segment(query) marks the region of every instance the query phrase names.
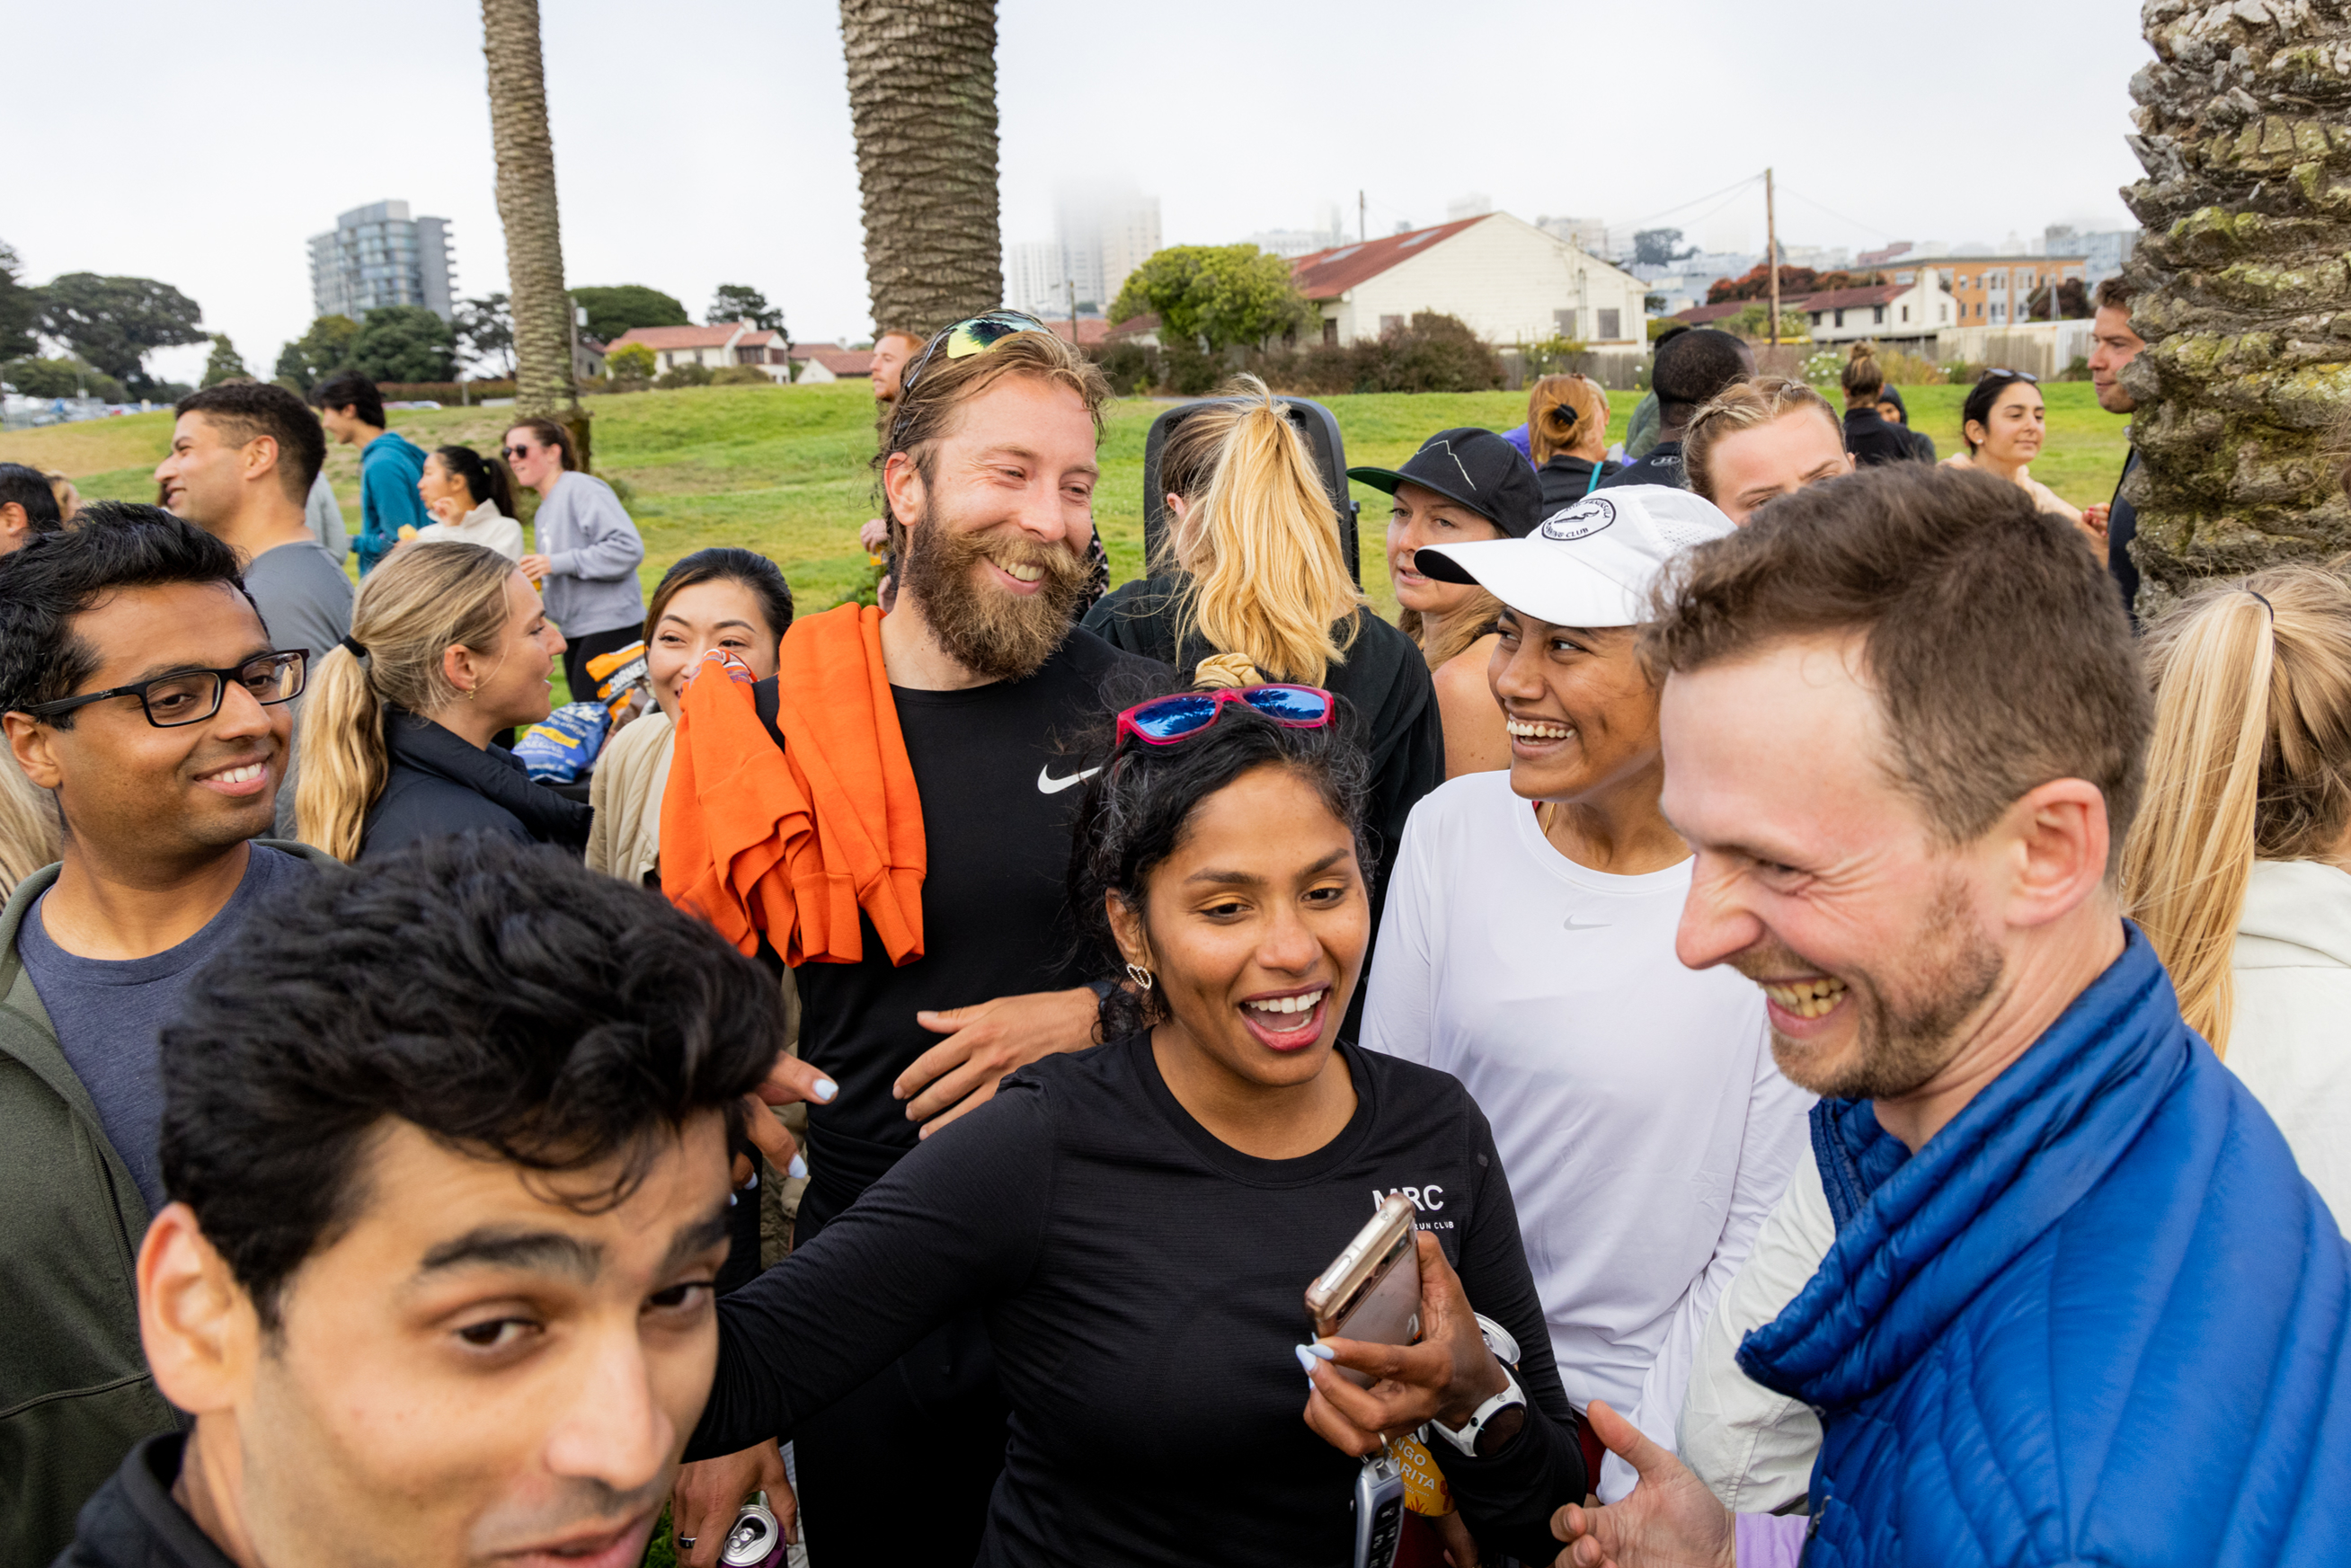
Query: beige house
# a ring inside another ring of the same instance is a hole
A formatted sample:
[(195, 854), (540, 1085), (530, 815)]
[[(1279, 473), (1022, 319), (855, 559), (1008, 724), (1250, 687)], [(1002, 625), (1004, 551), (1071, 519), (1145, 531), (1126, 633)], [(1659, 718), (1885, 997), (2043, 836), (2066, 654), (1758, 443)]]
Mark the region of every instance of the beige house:
[(1596, 350), (1646, 353), (1645, 283), (1564, 239), (1503, 213), (1495, 213), (1306, 255), (1293, 263), (1293, 277), (1321, 315), (1323, 342), (1345, 345), (1404, 325), (1416, 312), (1437, 311), (1458, 317), (1490, 344), (1532, 343), (1555, 337), (1581, 340)]
[(755, 365), (775, 382), (789, 381), (788, 340), (784, 334), (741, 321), (710, 326), (633, 328), (604, 347), (606, 355), (626, 344), (641, 344), (654, 350), (657, 374), (697, 363), (714, 371), (736, 364)]
[(823, 384), (847, 380), (865, 379), (871, 376), (872, 354), (871, 350), (844, 350), (835, 342), (792, 345), (789, 357), (796, 370), (795, 380), (805, 384)]

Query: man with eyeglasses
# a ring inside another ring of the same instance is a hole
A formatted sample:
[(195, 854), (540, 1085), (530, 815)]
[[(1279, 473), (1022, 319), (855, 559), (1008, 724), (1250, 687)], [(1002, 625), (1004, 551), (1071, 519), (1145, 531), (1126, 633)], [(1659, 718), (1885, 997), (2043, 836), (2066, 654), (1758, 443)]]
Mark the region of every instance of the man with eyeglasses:
[(291, 698), (302, 692), (306, 651), (276, 647), (241, 579), (236, 553), (213, 535), (154, 507), (100, 501), (82, 510), (76, 527), (0, 559), (0, 726), (25, 776), (57, 800), (64, 824), (62, 862), (23, 881), (0, 914), (0, 1255), (7, 1258), (7, 1326), (0, 1345), (0, 1563), (46, 1563), (69, 1541), (75, 1511), (139, 1438), (176, 1423), (148, 1375), (139, 1337), (132, 1262), (150, 1218), (164, 1200), (156, 1153), (162, 1107), (157, 1051), (194, 976), (266, 935), (272, 899), (332, 860), (302, 845), (266, 841), (288, 752)]

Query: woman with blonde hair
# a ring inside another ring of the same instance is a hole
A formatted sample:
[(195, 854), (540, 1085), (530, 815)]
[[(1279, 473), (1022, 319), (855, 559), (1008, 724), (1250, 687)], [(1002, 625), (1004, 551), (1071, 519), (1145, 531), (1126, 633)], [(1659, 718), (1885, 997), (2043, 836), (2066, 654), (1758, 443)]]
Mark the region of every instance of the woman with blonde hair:
[(1573, 373), (1542, 376), (1531, 387), (1528, 415), (1529, 455), (1537, 471), (1546, 508), (1570, 504), (1586, 495), (1622, 468), (1605, 460), (1610, 410), (1605, 392), (1592, 379)]
[(367, 577), (354, 603), (350, 634), (315, 664), (301, 725), (296, 803), (300, 839), (347, 862), (381, 856), (421, 840), (478, 830), (580, 850), (588, 836), (590, 810), (532, 782), (520, 762), (492, 737), (549, 716), (550, 674), (565, 646), (528, 579), (499, 552), (477, 544), (434, 541), (399, 551)]
[(2122, 858), (2126, 910), (2140, 925), (2173, 979), (2184, 1018), (2235, 1071), (2276, 1121), (2304, 1170), (2339, 1220), (2351, 1209), (2351, 582), (2319, 567), (2285, 565), (2189, 598), (2147, 628), (2144, 647), (2158, 706), (2143, 800)]
[(1123, 650), (1167, 663), (1205, 685), (1235, 685), (1288, 682), (1324, 687), (1350, 702), (1363, 725), (1373, 769), (1368, 817), (1376, 844), (1372, 891), (1375, 915), (1384, 894), (1386, 869), (1413, 806), (1444, 778), (1445, 736), (1428, 668), (1408, 637), (1369, 612), (1341, 556), (1338, 517), (1316, 465), (1279, 401), (1254, 377), (1241, 377), (1176, 426), (1162, 453), (1161, 478), (1173, 524), (1146, 580), (1127, 584), (1099, 601), (1082, 624)]

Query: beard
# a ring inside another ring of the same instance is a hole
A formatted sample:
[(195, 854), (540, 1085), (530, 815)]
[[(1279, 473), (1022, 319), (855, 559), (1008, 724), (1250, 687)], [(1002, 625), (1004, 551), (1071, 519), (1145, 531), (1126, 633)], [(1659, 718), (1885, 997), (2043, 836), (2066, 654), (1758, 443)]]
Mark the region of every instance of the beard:
[[(1856, 1011), (1851, 1054), (1839, 1061), (1815, 1042), (1771, 1032), (1774, 1061), (1790, 1082), (1825, 1098), (1851, 1101), (1900, 1099), (1921, 1089), (1949, 1063), (1961, 1046), (1959, 1031), (1996, 988), (2004, 972), (2004, 956), (1977, 926), (1964, 884), (1955, 873), (1944, 879), (1908, 946), (1891, 956), (1883, 972), (1840, 972)], [(1742, 954), (1733, 962), (1749, 977), (1809, 972), (1815, 967), (1790, 949), (1776, 946)]]
[[(912, 595), (945, 652), (974, 673), (993, 681), (1017, 681), (1034, 674), (1067, 638), (1089, 575), (1084, 558), (1063, 546), (1040, 546), (1003, 530), (956, 531), (928, 507), (919, 527), (909, 530), (901, 591)], [(1031, 567), (1044, 573), (1035, 594), (1015, 594), (980, 580), (973, 568), (984, 559), (1004, 567)]]

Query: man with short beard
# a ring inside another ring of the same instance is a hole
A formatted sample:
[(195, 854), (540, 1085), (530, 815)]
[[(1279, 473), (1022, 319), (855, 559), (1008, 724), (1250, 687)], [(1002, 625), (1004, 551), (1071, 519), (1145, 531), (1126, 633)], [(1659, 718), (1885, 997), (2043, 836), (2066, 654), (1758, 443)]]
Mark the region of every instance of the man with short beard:
[(2152, 706), (2111, 580), (2024, 496), (1991, 476), (1896, 464), (1782, 497), (1750, 528), (1695, 549), (1643, 648), (1663, 675), (1664, 808), (1698, 859), (1677, 943), (1686, 965), (1734, 967), (1764, 990), (1782, 1071), (1824, 1096), (1813, 1113), (1813, 1149), (1835, 1228), (1817, 1274), (1738, 1352), (1747, 1375), (1821, 1416), (1806, 1518), (1728, 1511), (1690, 1471), (1595, 1400), (1593, 1427), (1642, 1477), (1623, 1503), (1556, 1517), (1567, 1564), (1845, 1565), (2336, 1563), (2351, 1533), (2351, 1249), (2262, 1106), (2184, 1023), (2163, 968), (2120, 908), (2114, 871), (2141, 790)]
[[(878, 625), (882, 663), (919, 799), (925, 862), (920, 878), (921, 956), (894, 965), (871, 919), (861, 915), (862, 959), (799, 965), (800, 1057), (780, 1066), (769, 1097), (810, 1100), (811, 1176), (795, 1227), (803, 1245), (916, 1143), (991, 1097), (1001, 1077), (1042, 1056), (1092, 1045), (1100, 994), (1072, 958), (1061, 891), (1078, 789), (1092, 764), (1064, 747), (1170, 674), (1071, 625), (1085, 581), (1101, 408), (1109, 392), (1097, 367), (1026, 317), (994, 312), (943, 331), (910, 361), (877, 458), (889, 512), (907, 538), (899, 598)], [(933, 1335), (892, 1370), (795, 1433), (798, 1471), (811, 1548), (830, 1560), (929, 1565), (974, 1560), (1004, 1447), (1004, 1410), (984, 1329), (975, 1315)], [(780, 1471), (757, 1450), (687, 1469), (676, 1513), (686, 1562), (711, 1564), (746, 1490), (779, 1484)], [(752, 689), (776, 745), (784, 746), (773, 677)], [(785, 647), (824, 635), (824, 615), (797, 621)], [(794, 692), (802, 708), (824, 708), (823, 693)], [(664, 821), (683, 809), (675, 771)]]
[[(2137, 400), (2120, 382), (2121, 373), (2147, 345), (2131, 323), (2131, 306), (2136, 295), (2135, 286), (2120, 276), (2100, 282), (2093, 327), (2095, 349), (2088, 364), (2096, 399), (2104, 411), (2116, 413), (2136, 413)], [(2121, 492), (2139, 459), (2135, 448), (2127, 458), (2111, 503), (2085, 508), (2085, 520), (2103, 529), (2108, 543), (2108, 566), (2121, 591), (2126, 607), (2134, 612), (2140, 574), (2129, 549), (2136, 534), (2136, 507)]]

